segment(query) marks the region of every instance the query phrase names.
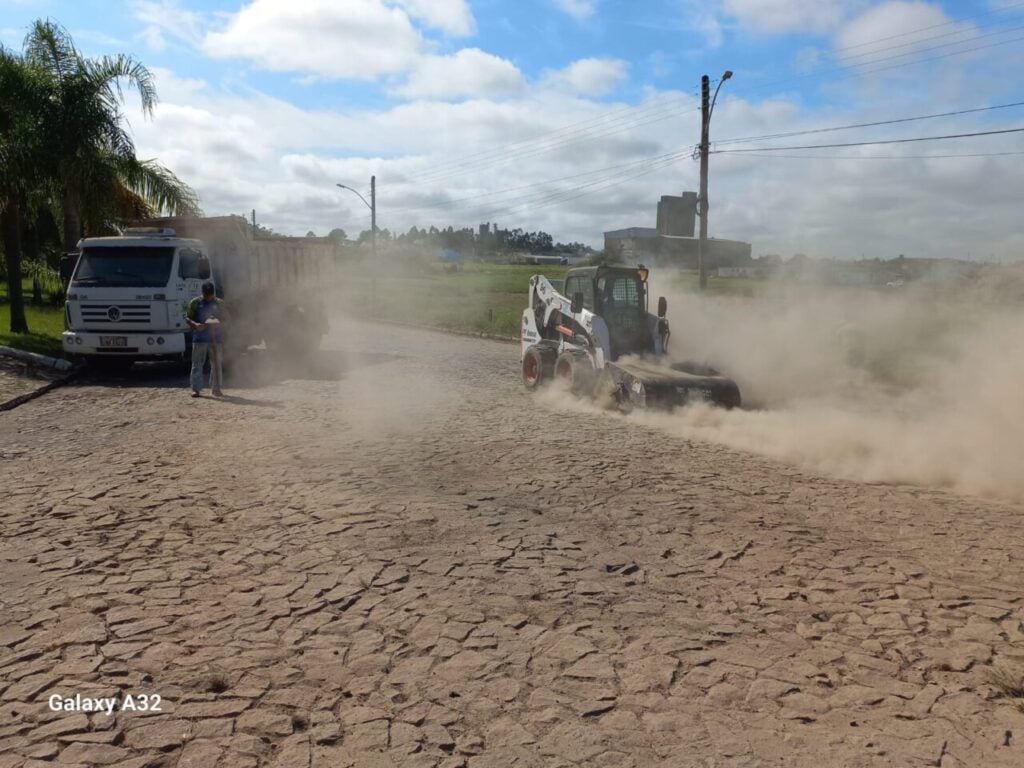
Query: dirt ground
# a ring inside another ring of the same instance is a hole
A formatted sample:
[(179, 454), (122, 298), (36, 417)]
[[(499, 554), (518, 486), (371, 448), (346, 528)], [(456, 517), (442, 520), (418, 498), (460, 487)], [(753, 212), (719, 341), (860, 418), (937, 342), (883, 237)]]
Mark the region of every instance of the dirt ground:
[[(255, 362), (222, 400), (188, 398), (183, 381), (154, 370), (139, 370), (122, 382), (68, 386), (0, 416), (0, 768), (20, 766), (513, 766), (1019, 766), (1024, 764), (1024, 712), (992, 682), (993, 671), (1024, 672), (1022, 505), (914, 487), (862, 484), (807, 474), (779, 462), (681, 438), (611, 414), (569, 412), (521, 391), (515, 346), (385, 326), (340, 327), (320, 360), (275, 371)], [(155, 695), (162, 712), (51, 712), (49, 698)]]

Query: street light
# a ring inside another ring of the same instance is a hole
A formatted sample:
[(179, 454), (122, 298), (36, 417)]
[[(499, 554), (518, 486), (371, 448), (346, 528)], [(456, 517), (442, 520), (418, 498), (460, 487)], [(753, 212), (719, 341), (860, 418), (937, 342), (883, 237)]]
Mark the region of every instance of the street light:
[(698, 245), (698, 262), (699, 284), (700, 290), (705, 290), (707, 286), (707, 273), (705, 259), (707, 240), (708, 196), (708, 175), (709, 131), (710, 121), (719, 90), (724, 82), (732, 77), (732, 71), (726, 70), (723, 74), (715, 90), (714, 97), (709, 100), (710, 91), (709, 78), (706, 74), (702, 78), (701, 138), (700, 151), (700, 180), (699, 207), (700, 227)]
[(376, 259), (377, 253), (377, 239), (375, 195), (375, 176), (371, 176), (371, 200), (369, 203), (356, 189), (340, 183), (335, 184), (337, 187), (348, 190), (356, 194), (359, 198), (371, 211), (371, 240), (373, 257)]

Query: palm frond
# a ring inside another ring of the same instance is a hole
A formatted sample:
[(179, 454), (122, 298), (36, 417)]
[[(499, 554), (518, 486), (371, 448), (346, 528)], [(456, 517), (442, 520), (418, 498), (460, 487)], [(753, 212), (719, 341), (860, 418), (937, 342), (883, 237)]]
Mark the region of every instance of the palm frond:
[(25, 58), (30, 62), (43, 66), (54, 74), (58, 80), (63, 81), (81, 67), (82, 60), (68, 31), (58, 23), (48, 20), (38, 20), (32, 25), (24, 43)]
[(120, 178), (126, 187), (135, 192), (158, 211), (166, 211), (169, 215), (180, 216), (200, 215), (199, 199), (194, 190), (182, 181), (171, 171), (153, 160), (128, 162), (119, 158), (114, 162)]
[(124, 99), (121, 81), (125, 80), (138, 91), (144, 114), (151, 115), (157, 102), (157, 96), (152, 74), (146, 67), (132, 57), (122, 54), (112, 56), (104, 56), (98, 59), (89, 59), (84, 62), (84, 70), (98, 87), (98, 93), (111, 111), (118, 110)]

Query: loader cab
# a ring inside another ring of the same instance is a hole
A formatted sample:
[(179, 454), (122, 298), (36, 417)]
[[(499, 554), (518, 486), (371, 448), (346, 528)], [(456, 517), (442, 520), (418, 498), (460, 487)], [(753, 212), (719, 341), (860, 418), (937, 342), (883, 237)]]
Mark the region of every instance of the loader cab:
[(604, 320), (609, 330), (612, 361), (625, 354), (638, 354), (652, 351), (652, 339), (648, 326), (645, 272), (637, 268), (625, 267), (590, 267), (570, 270), (566, 275), (564, 294), (571, 297), (579, 293), (583, 296), (583, 308), (589, 310)]

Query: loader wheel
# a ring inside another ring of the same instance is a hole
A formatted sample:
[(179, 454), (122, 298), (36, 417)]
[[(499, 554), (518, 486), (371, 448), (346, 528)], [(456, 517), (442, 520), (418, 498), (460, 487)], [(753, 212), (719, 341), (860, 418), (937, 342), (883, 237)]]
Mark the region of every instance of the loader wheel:
[(522, 361), (522, 373), (524, 385), (529, 390), (535, 389), (551, 381), (553, 374), (556, 355), (554, 351), (548, 348), (534, 345), (527, 348)]
[(589, 395), (593, 392), (596, 375), (593, 365), (589, 357), (585, 353), (577, 351), (567, 351), (559, 355), (555, 363), (554, 373), (555, 379), (566, 384), (570, 391), (578, 395)]

